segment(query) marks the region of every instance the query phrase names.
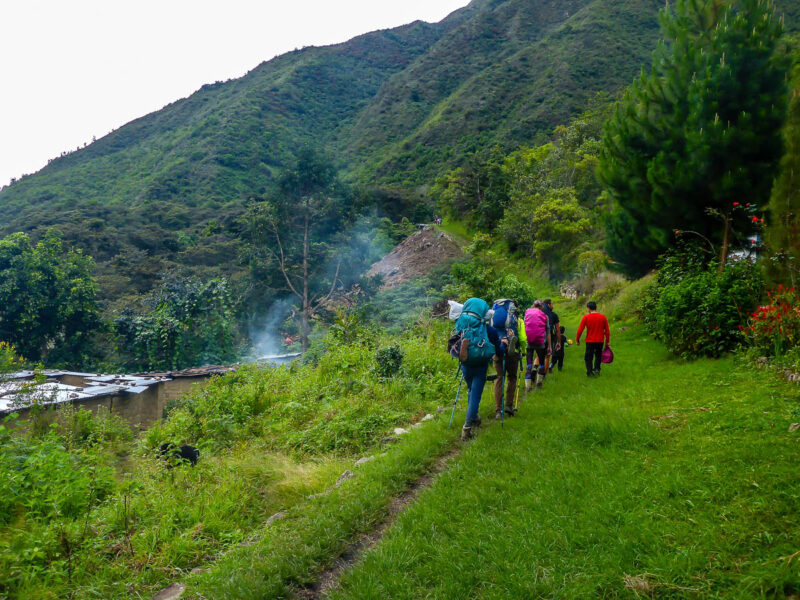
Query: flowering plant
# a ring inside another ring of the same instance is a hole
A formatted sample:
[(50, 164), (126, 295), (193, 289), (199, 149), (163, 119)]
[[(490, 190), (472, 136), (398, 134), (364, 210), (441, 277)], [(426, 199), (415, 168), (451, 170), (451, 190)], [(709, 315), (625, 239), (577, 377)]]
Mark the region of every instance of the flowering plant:
[(755, 311), (750, 314), (750, 322), (748, 327), (743, 329), (754, 346), (763, 354), (770, 356), (781, 357), (800, 342), (800, 296), (793, 287), (789, 288), (780, 285), (768, 293), (769, 303), (758, 307)]

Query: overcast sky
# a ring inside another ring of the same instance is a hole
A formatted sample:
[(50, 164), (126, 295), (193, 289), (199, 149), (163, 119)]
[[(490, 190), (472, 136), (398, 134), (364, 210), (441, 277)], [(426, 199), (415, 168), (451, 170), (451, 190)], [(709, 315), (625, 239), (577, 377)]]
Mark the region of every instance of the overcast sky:
[(101, 136), (131, 120), (155, 110), (198, 89), (202, 84), (241, 76), (261, 62), (288, 51), (310, 45), (325, 45), (345, 41), (361, 33), (402, 25), (418, 19), (435, 23), (452, 11), (468, 4), (466, 0), (109, 0), (0, 0), (0, 76), (4, 85), (0, 98), (0, 187), (12, 178), (39, 170), (47, 160)]

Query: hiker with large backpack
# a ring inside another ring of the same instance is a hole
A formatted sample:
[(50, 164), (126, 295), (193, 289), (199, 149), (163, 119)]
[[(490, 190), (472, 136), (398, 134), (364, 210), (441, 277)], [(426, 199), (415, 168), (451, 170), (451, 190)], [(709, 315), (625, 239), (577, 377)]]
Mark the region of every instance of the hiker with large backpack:
[(536, 387), (541, 389), (546, 372), (545, 360), (551, 353), (552, 341), (548, 317), (543, 310), (543, 304), (540, 300), (536, 300), (531, 308), (525, 311), (524, 319), (526, 332), (528, 353), (527, 360), (527, 371), (531, 374), (533, 366), (533, 352), (538, 357), (538, 369), (536, 375)]
[[(516, 413), (514, 402), (518, 372), (518, 311), (516, 303), (509, 299), (498, 299), (493, 306), (492, 327), (496, 329), (500, 337), (508, 339), (508, 349), (505, 355), (495, 354), (493, 361), (497, 377), (494, 384), (495, 408), (495, 419), (502, 419), (505, 415), (513, 417)], [(507, 387), (504, 394), (504, 384), (507, 379)]]
[(504, 356), (508, 346), (507, 338), (501, 338), (496, 329), (487, 324), (492, 315), (489, 306), (483, 299), (472, 298), (465, 302), (457, 319), (455, 328), (449, 344), (451, 354), (458, 357), (463, 380), (467, 383), (468, 401), (465, 423), (462, 429), (461, 440), (468, 440), (474, 436), (473, 427), (480, 425), (481, 421), (478, 411), (481, 398), (486, 381), (488, 365), (494, 355)]

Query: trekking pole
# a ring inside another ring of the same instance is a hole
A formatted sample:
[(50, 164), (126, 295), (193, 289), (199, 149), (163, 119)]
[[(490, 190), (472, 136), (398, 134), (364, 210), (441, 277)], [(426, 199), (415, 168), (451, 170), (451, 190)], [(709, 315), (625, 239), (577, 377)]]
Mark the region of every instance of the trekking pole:
[(505, 402), (505, 370), (506, 366), (505, 361), (505, 356), (502, 362), (502, 368), (503, 374), (501, 380), (501, 395), (502, 401), (501, 424), (501, 428), (505, 427), (504, 426)]
[(519, 394), (520, 380), (520, 373), (522, 373), (522, 355), (518, 351), (518, 364), (517, 383), (515, 389), (515, 396), (514, 403), (513, 407), (515, 411), (518, 409)]
[(462, 382), (463, 382), (463, 372), (462, 370), (456, 395), (451, 414), (450, 422), (449, 423), (448, 428), (451, 428), (456, 408)]

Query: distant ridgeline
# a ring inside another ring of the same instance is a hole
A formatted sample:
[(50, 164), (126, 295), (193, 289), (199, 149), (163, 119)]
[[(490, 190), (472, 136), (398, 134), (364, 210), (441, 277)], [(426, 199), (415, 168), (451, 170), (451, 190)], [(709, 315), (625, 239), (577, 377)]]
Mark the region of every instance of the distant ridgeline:
[[(334, 157), (345, 179), (367, 188), (384, 187), (397, 194), (420, 192), (440, 173), (455, 166), (469, 154), (497, 145), (507, 151), (546, 140), (555, 127), (586, 108), (588, 100), (599, 91), (614, 93), (629, 83), (647, 61), (660, 34), (656, 15), (664, 0), (476, 0), (435, 25), (421, 22), (360, 36), (340, 45), (300, 49), (262, 64), (240, 79), (204, 86), (192, 95), (133, 122), (0, 191), (0, 234), (58, 226), (66, 240), (96, 258), (101, 291), (107, 301), (147, 291), (161, 272), (178, 265), (202, 276), (236, 276), (243, 268), (238, 261), (241, 237), (237, 220), (250, 198), (262, 197), (271, 189), (275, 176), (303, 145), (311, 145)], [(800, 4), (795, 0), (776, 1), (790, 32), (800, 26)]]

